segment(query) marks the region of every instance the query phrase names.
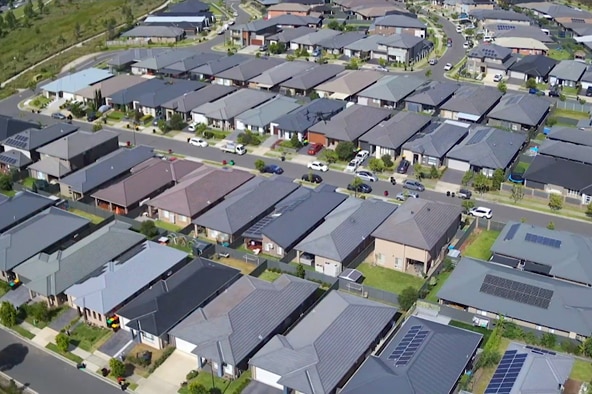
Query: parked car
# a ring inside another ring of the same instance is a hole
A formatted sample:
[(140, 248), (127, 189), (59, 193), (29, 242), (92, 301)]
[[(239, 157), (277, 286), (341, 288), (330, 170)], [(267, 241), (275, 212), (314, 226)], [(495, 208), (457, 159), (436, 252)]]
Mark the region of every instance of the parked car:
[(463, 27), (459, 25), (457, 26), (456, 27), (456, 31), (457, 33), (461, 33), (463, 31)]
[(322, 50), (318, 48), (312, 51), (312, 56), (315, 57), (320, 57), (322, 53)]
[(389, 69), (383, 66), (377, 66), (376, 69), (378, 71), (385, 72), (389, 72)]
[(355, 176), (366, 181), (373, 182), (377, 181), (378, 179), (372, 172), (364, 170), (360, 171), (355, 172)]
[(447, 43), (447, 47), (452, 47), (452, 39), (450, 38), (448, 38)]
[(470, 42), (466, 41), (463, 44), (463, 48), (465, 49), (469, 49), (471, 47)]
[(314, 161), (307, 164), (307, 168), (317, 171), (325, 172), (329, 170), (328, 166), (324, 163), (319, 161)]
[(555, 85), (551, 87), (549, 91), (549, 96), (552, 97), (560, 97), (561, 95), (561, 91), (560, 93), (559, 86), (557, 85)]
[(450, 71), (453, 67), (454, 66), (450, 63), (446, 63), (446, 65), (444, 67), (444, 71)]
[(429, 61), (429, 65), (433, 65), (432, 66), (437, 64), (438, 60), (435, 58), (431, 58)]
[(482, 207), (476, 207), (471, 209), (468, 213), (471, 217), (472, 216), (479, 218), (483, 218), (490, 219), (492, 218), (492, 210), (488, 208)]
[(304, 181), (313, 183), (318, 184), (322, 183), (323, 179), (317, 174), (312, 173), (310, 174), (306, 174), (302, 175), (301, 179)]
[(357, 186), (357, 191), (356, 188), (353, 184), (349, 184), (347, 187), (348, 190), (352, 191), (356, 191), (360, 193), (370, 193), (372, 192), (372, 188), (368, 185), (363, 183)]
[(162, 116), (159, 116), (155, 117), (152, 123), (153, 126), (158, 126), (159, 121), (163, 120)]
[(417, 181), (413, 180), (405, 180), (403, 184), (403, 188), (406, 189), (410, 190), (421, 191), (420, 192), (425, 190), (425, 186), (421, 183)]
[(96, 113), (94, 112), (89, 112), (87, 115), (87, 120), (88, 122), (92, 122), (96, 120), (98, 118)]
[(268, 50), (268, 46), (264, 44), (265, 45), (261, 45), (259, 48), (259, 51), (262, 52), (266, 52)]
[(400, 192), (395, 196), (395, 200), (400, 201), (404, 201), (409, 198), (419, 198), (419, 194), (415, 192), (410, 192), (404, 193), (406, 192)]
[(508, 178), (508, 182), (509, 181), (516, 184), (523, 184), (525, 180), (523, 176), (523, 174), (515, 173), (511, 173)]
[(410, 162), (407, 160), (403, 159), (398, 166), (396, 171), (400, 174), (406, 174), (410, 165)]
[(503, 75), (501, 74), (495, 74), (493, 78), (493, 82), (498, 82), (502, 81), (503, 77)]
[(529, 94), (531, 94), (538, 95), (540, 92), (540, 90), (536, 88), (529, 88)]
[(264, 173), (279, 174), (277, 175), (283, 174), (284, 170), (279, 166), (274, 164), (269, 164), (271, 165), (267, 165), (260, 171), (263, 173)]
[(66, 118), (66, 116), (61, 113), (57, 112), (59, 113), (53, 113), (51, 116), (52, 118), (60, 120), (65, 120)]
[(196, 137), (194, 137), (189, 139), (189, 144), (195, 146), (202, 147), (206, 147), (209, 145), (207, 141), (205, 139)]
[(460, 189), (458, 193), (457, 194), (459, 198), (464, 199), (471, 199), (472, 195), (472, 193), (470, 190), (466, 189)]
[(308, 155), (312, 155), (313, 156), (320, 152), (322, 150), (323, 146), (320, 144), (318, 144), (314, 143), (310, 145), (307, 151)]
[(196, 130), (197, 125), (195, 123), (188, 125), (188, 131), (191, 132), (195, 132)]
[(359, 161), (354, 159), (349, 162), (345, 169), (346, 172), (355, 172), (357, 169), (359, 165)]
[(592, 86), (589, 86), (586, 91), (586, 96), (591, 97), (592, 97)]
[(369, 156), (370, 155), (369, 151), (365, 150), (361, 150), (356, 154), (355, 159), (357, 159), (360, 164), (364, 162)]

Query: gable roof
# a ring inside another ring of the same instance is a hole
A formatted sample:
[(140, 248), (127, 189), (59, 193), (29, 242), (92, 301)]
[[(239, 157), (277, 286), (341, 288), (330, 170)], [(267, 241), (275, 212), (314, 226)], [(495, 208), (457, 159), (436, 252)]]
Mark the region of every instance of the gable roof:
[(306, 394), (326, 394), (334, 392), (338, 384), (365, 354), (385, 329), (393, 320), (397, 311), (395, 308), (353, 295), (333, 290), (328, 293), (308, 314), (293, 327), (287, 335), (278, 335), (271, 339), (248, 363), (253, 366), (280, 376), (278, 384)]
[(8, 166), (8, 168), (17, 169), (22, 169), (33, 162), (31, 159), (19, 150), (14, 149), (0, 153), (0, 163), (4, 164)]
[(15, 270), (28, 289), (45, 296), (58, 295), (68, 288), (92, 273), (110, 260), (120, 256), (127, 251), (144, 240), (144, 236), (139, 233), (129, 230), (130, 224), (117, 221), (112, 221), (64, 250), (59, 250), (51, 254), (41, 253), (31, 258), (19, 266)]
[(333, 36), (322, 40), (317, 43), (317, 46), (331, 50), (334, 49), (343, 49), (347, 45), (360, 40), (366, 36), (362, 33), (356, 32), (345, 32), (338, 35)]
[(343, 34), (339, 31), (328, 29), (323, 29), (292, 39), (291, 43), (307, 46), (313, 46), (317, 45), (324, 40)]
[(550, 47), (548, 47), (540, 41), (536, 39), (527, 37), (511, 37), (497, 37), (496, 40), (497, 45), (511, 49), (522, 49), (533, 50), (548, 51)]
[(195, 54), (194, 49), (180, 48), (175, 48), (162, 52), (158, 52), (154, 54), (150, 57), (146, 57), (142, 59), (133, 65), (132, 68), (144, 69), (157, 71), (162, 69), (183, 59), (191, 56)]
[(224, 55), (218, 53), (208, 52), (201, 52), (180, 60), (177, 62), (169, 65), (161, 71), (165, 73), (168, 72), (172, 74), (176, 72), (186, 72), (196, 68), (207, 63), (211, 61), (217, 60), (223, 57)]
[(243, 276), (207, 305), (196, 310), (171, 330), (170, 335), (195, 345), (193, 353), (205, 358), (233, 365), (240, 364), (303, 303), (315, 292), (319, 285), (293, 276), (283, 274), (272, 283), (248, 276)]
[(582, 145), (592, 147), (592, 132), (586, 130), (582, 130), (575, 128), (559, 126), (553, 126), (547, 136), (548, 139), (561, 141), (578, 145)]
[(346, 103), (342, 101), (326, 99), (323, 98), (314, 100), (308, 104), (285, 115), (279, 118), (274, 123), (278, 124), (278, 129), (299, 132), (305, 132), (310, 127), (318, 122), (318, 113), (335, 115), (344, 109), (346, 105)]
[(315, 66), (309, 62), (297, 61), (293, 61), (291, 62), (285, 62), (266, 70), (262, 70), (262, 73), (254, 78), (250, 79), (249, 83), (255, 83), (261, 86), (270, 88), (289, 79), (294, 76), (311, 69)]
[(479, 20), (483, 20), (490, 19), (500, 21), (506, 20), (507, 21), (523, 21), (528, 22), (532, 19), (524, 14), (509, 10), (497, 9), (494, 10), (480, 9), (469, 10), (469, 15), (475, 19)]
[(491, 119), (496, 119), (533, 127), (539, 125), (548, 113), (551, 106), (551, 102), (545, 98), (530, 94), (512, 93), (504, 95), (496, 106), (489, 112), (488, 117)]
[(361, 141), (367, 142), (373, 145), (393, 149), (397, 149), (414, 135), (422, 130), (430, 124), (432, 118), (413, 112), (399, 112), (386, 121), (380, 123), (360, 137)]
[(469, 133), (470, 124), (448, 120), (438, 125), (435, 123), (433, 128), (428, 128), (425, 132), (417, 134), (415, 137), (403, 144), (402, 148), (419, 154), (437, 158), (442, 158)]
[[(493, 34), (496, 38), (509, 37), (515, 37), (532, 38), (544, 43), (554, 43), (552, 36), (545, 34), (538, 26), (524, 25), (517, 25), (510, 23), (491, 23), (485, 25), (484, 28)], [(541, 56), (546, 57), (543, 55), (528, 55), (524, 57), (537, 56)]]
[[(592, 288), (571, 283), (528, 272), (515, 269), (489, 262), (463, 257), (436, 296), (441, 299), (459, 304), (471, 306), (479, 310), (488, 311), (535, 324), (568, 332), (574, 332), (583, 336), (588, 336), (592, 330), (592, 312), (589, 307), (588, 301), (592, 295)], [(534, 306), (502, 297), (493, 296), (481, 291), (486, 275), (490, 275), (543, 289), (550, 293), (550, 302), (547, 308)]]
[(275, 4), (269, 7), (268, 6), (268, 11), (289, 11), (304, 12), (308, 12), (310, 9), (310, 7), (306, 5), (298, 3), (278, 3), (280, 4)]
[(405, 98), (406, 102), (416, 103), (429, 106), (438, 107), (452, 96), (456, 90), (460, 88), (461, 84), (445, 81), (431, 81), (431, 82), (415, 90), (415, 92)]
[(579, 18), (591, 18), (592, 14), (586, 11), (580, 10), (561, 4), (557, 4), (546, 2), (531, 2), (520, 4), (520, 7), (534, 10), (540, 13), (543, 13), (550, 16), (554, 18), (570, 17)]
[(141, 106), (152, 108), (157, 108), (168, 101), (179, 98), (188, 93), (193, 92), (207, 86), (205, 83), (199, 81), (179, 80), (169, 80), (159, 89), (142, 95), (133, 101), (136, 102)]
[(546, 78), (554, 67), (560, 62), (544, 55), (529, 55), (524, 57), (510, 66), (509, 70), (523, 73), (527, 75), (537, 77)]
[(114, 54), (114, 56), (107, 61), (107, 64), (113, 66), (117, 66), (117, 67), (128, 64), (141, 61), (143, 59), (155, 56), (157, 54), (167, 52), (171, 50), (167, 48), (134, 48), (119, 52)]
[(271, 92), (258, 90), (246, 89), (241, 89), (231, 94), (223, 97), (215, 101), (206, 103), (192, 110), (192, 113), (201, 114), (207, 118), (218, 120), (231, 120), (236, 116), (263, 103), (272, 99), (276, 94)]
[(54, 80), (40, 87), (41, 90), (52, 93), (66, 92), (70, 93), (74, 93), (84, 88), (112, 77), (114, 75), (107, 70), (95, 68), (88, 68), (76, 72), (67, 74), (64, 76)]
[(39, 124), (34, 123), (30, 122), (24, 121), (0, 114), (0, 141), (6, 140), (8, 138), (18, 133), (30, 128), (39, 128)]
[(233, 67), (216, 74), (215, 73), (215, 78), (232, 80), (234, 81), (245, 82), (276, 66), (281, 65), (284, 61), (280, 59), (262, 57), (264, 58), (255, 58), (239, 64)]
[[(345, 394), (386, 393), (396, 386), (398, 394), (435, 393), (451, 393), (460, 377), (475, 353), (479, 344), (483, 337), (481, 334), (456, 327), (420, 318), (415, 316), (410, 316), (379, 355), (371, 355), (362, 365), (346, 385), (340, 393)], [(406, 347), (405, 337), (414, 333), (418, 329), (425, 332), (426, 336), (417, 349), (413, 352), (410, 360), (402, 365), (388, 358), (400, 347)]]
[(31, 151), (50, 143), (60, 138), (68, 135), (78, 130), (78, 127), (67, 123), (60, 123), (48, 126), (42, 129), (34, 128), (29, 128), (11, 136), (1, 143), (6, 147), (12, 147), (20, 150)]
[(159, 337), (167, 334), (169, 330), (196, 309), (201, 307), (222, 289), (226, 287), (241, 276), (239, 270), (201, 258), (197, 258), (170, 276), (157, 282), (137, 296), (117, 311), (118, 315), (123, 317), (127, 320), (126, 327), (145, 332)]
[(129, 104), (143, 96), (159, 90), (165, 87), (166, 80), (157, 78), (153, 78), (129, 87), (117, 91), (108, 96), (112, 104), (124, 105)]
[(253, 175), (247, 172), (229, 168), (216, 168), (207, 166), (203, 166), (184, 177), (178, 184), (146, 202), (146, 205), (156, 208), (183, 215), (191, 218), (214, 205), (228, 194), (248, 181), (253, 178)]
[(118, 139), (118, 134), (115, 132), (107, 130), (101, 130), (94, 132), (84, 131), (80, 130), (64, 136), (50, 143), (38, 148), (36, 152), (63, 160), (70, 160), (84, 153), (109, 141)]
[(103, 201), (109, 202), (118, 206), (127, 208), (135, 204), (148, 197), (155, 192), (172, 183), (177, 182), (183, 177), (202, 166), (202, 164), (193, 161), (185, 160), (166, 161), (155, 158), (149, 159), (150, 165), (134, 173), (121, 181), (98, 190), (91, 195), (92, 198)]
[[(267, 38), (268, 41), (275, 41), (280, 42), (286, 44), (300, 37), (307, 35), (318, 30), (310, 27), (304, 26), (299, 26), (299, 27), (288, 29), (284, 29), (280, 32), (275, 34), (268, 37)], [(285, 3), (281, 3), (277, 5), (285, 5)]]
[(549, 156), (579, 162), (590, 165), (592, 165), (592, 147), (580, 145), (577, 145), (560, 141), (552, 140), (544, 140), (539, 147), (538, 153), (542, 155)]
[(234, 31), (254, 32), (255, 33), (265, 30), (271, 27), (275, 27), (277, 25), (269, 20), (262, 19), (254, 20), (250, 22), (243, 24), (229, 26), (229, 30)]
[(82, 308), (87, 308), (102, 314), (107, 314), (162, 275), (168, 272), (187, 258), (187, 253), (177, 249), (151, 241), (146, 241), (121, 257), (109, 262), (82, 280), (65, 290), (65, 294), (74, 298), (74, 304)]
[(223, 57), (217, 60), (211, 61), (192, 70), (191, 71), (192, 74), (211, 76), (215, 75), (223, 71), (231, 68), (237, 65), (252, 59), (251, 57), (244, 55), (239, 54), (235, 54), (235, 55)]
[(272, 122), (284, 115), (293, 111), (301, 107), (295, 98), (279, 95), (274, 98), (256, 107), (246, 111), (236, 117), (236, 122), (241, 122), (246, 125), (261, 127), (267, 127)]
[(285, 26), (300, 26), (319, 25), (321, 19), (317, 17), (311, 16), (306, 16), (290, 14), (284, 14), (268, 19), (268, 21), (280, 27)]
[(51, 207), (46, 210), (7, 230), (0, 235), (0, 269), (3, 271), (10, 271), (21, 263), (35, 254), (43, 251), (53, 246), (57, 243), (74, 234), (90, 224), (89, 220), (54, 207)]
[(391, 116), (394, 111), (384, 108), (373, 107), (354, 104), (347, 107), (327, 121), (321, 121), (309, 128), (309, 132), (323, 134), (328, 138), (343, 141), (356, 141), (360, 136), (373, 127)]
[(417, 37), (411, 34), (404, 33), (402, 34), (395, 34), (382, 37), (382, 39), (378, 41), (378, 44), (388, 47), (397, 48), (410, 49), (425, 41), (429, 45), (428, 41), (421, 37)]
[(315, 90), (329, 93), (330, 94), (329, 98), (334, 98), (331, 96), (336, 96), (335, 98), (343, 99), (354, 95), (360, 92), (369, 86), (375, 83), (385, 75), (377, 71), (367, 70), (346, 70), (335, 78), (316, 87)]
[(238, 88), (231, 86), (227, 86), (215, 84), (210, 84), (201, 89), (187, 93), (180, 97), (176, 97), (167, 102), (162, 104), (161, 106), (166, 109), (170, 109), (184, 113), (190, 112), (194, 109), (206, 103), (214, 101), (226, 96), (236, 91)]
[(529, 167), (523, 175), (527, 182), (533, 182), (545, 185), (557, 185), (571, 190), (575, 190), (583, 194), (592, 195), (592, 166), (585, 164), (553, 157), (541, 155), (537, 155)]
[(358, 96), (387, 101), (396, 103), (403, 99), (412, 93), (417, 89), (426, 84), (427, 80), (408, 75), (393, 75), (391, 76), (385, 76), (373, 85), (358, 93)]
[(22, 191), (16, 193), (14, 196), (8, 197), (4, 200), (0, 201), (0, 233), (18, 224), (44, 209), (47, 208), (55, 203), (55, 201), (51, 199), (29, 191)]
[(409, 14), (404, 15), (402, 14), (394, 14), (392, 15), (388, 15), (376, 18), (374, 24), (375, 26), (398, 27), (408, 28), (425, 29), (427, 28), (425, 24), (418, 19), (413, 17), (409, 16)]
[(296, 250), (340, 262), (349, 257), (367, 237), (397, 209), (397, 205), (388, 203), (378, 200), (361, 200), (353, 198), (349, 198), (326, 216), (325, 221), (295, 247)]
[[(497, 88), (488, 86), (465, 85), (461, 85), (455, 92), (453, 96), (441, 106), (441, 109), (464, 114), (469, 115), (469, 117), (478, 118), (483, 116), (500, 100), (503, 95)], [(470, 119), (474, 121), (479, 119)]]
[(280, 83), (280, 87), (303, 90), (307, 90), (313, 88), (322, 83), (334, 77), (345, 70), (344, 65), (332, 64), (325, 64), (321, 65), (316, 65), (312, 68), (306, 71), (294, 76), (286, 81)]
[(344, 46), (344, 49), (348, 49), (352, 51), (365, 51), (363, 52), (375, 51), (378, 49), (378, 45), (380, 41), (382, 41), (385, 37), (378, 35), (371, 35), (362, 38), (358, 40)]
[[(173, 38), (180, 37), (184, 35), (184, 30), (180, 28), (172, 26), (146, 25), (139, 25), (121, 34), (122, 37), (158, 37)], [(145, 22), (149, 23), (157, 20), (166, 19), (166, 17), (162, 17), (147, 17)], [(164, 23), (169, 21), (163, 20)]]
[(557, 64), (549, 74), (552, 77), (563, 80), (575, 81), (579, 81), (582, 76), (585, 72), (587, 68), (586, 64), (578, 61), (572, 60), (562, 60)]
[(222, 233), (229, 234), (241, 233), (249, 226), (258, 220), (272, 209), (280, 201), (296, 190), (299, 186), (289, 178), (280, 176), (275, 176), (270, 178), (263, 178), (259, 177), (252, 179), (229, 195), (224, 201), (195, 219), (192, 223), (206, 228), (216, 230)]
[(190, 14), (202, 12), (209, 11), (210, 7), (209, 5), (204, 3), (200, 1), (192, 0), (187, 0), (181, 2), (167, 5), (167, 12), (182, 13), (186, 13)]

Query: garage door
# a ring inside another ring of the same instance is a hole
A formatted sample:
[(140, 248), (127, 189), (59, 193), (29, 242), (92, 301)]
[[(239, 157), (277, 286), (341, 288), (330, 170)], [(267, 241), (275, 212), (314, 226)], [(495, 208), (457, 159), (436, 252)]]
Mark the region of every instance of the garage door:
[(195, 349), (195, 345), (181, 339), (177, 338), (175, 338), (175, 344), (176, 348), (186, 353), (191, 354), (193, 354), (191, 352)]
[(464, 172), (469, 171), (470, 167), (469, 163), (464, 162), (456, 160), (449, 159), (448, 162), (448, 168), (455, 170), (463, 171)]
[(282, 390), (284, 387), (276, 382), (281, 378), (280, 376), (265, 370), (255, 367), (254, 368), (254, 379), (260, 382), (279, 389)]

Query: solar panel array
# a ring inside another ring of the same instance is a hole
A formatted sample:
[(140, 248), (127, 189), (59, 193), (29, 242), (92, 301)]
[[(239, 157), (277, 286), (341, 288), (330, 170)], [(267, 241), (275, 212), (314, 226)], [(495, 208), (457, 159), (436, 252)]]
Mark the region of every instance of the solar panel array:
[(547, 354), (548, 355), (556, 355), (556, 352), (551, 351), (535, 347), (531, 346), (526, 346), (525, 348), (530, 350), (533, 353), (543, 355)]
[(516, 223), (511, 226), (506, 235), (504, 238), (504, 242), (506, 240), (512, 240), (516, 234), (521, 224), (520, 223)]
[(555, 248), (560, 248), (562, 242), (559, 240), (538, 235), (530, 233), (525, 234), (525, 241), (539, 244)]
[(514, 385), (521, 370), (528, 355), (524, 353), (518, 354), (516, 350), (510, 350), (505, 352), (484, 394), (508, 394), (511, 392)]
[(489, 48), (483, 48), (482, 51), (483, 55), (490, 58), (497, 58), (497, 53), (496, 51)]
[(474, 133), (468, 141), (467, 144), (468, 145), (479, 143), (488, 135), (489, 131), (488, 129), (481, 129), (474, 132)]
[(484, 279), (480, 289), (481, 292), (487, 294), (499, 297), (513, 301), (537, 307), (544, 309), (548, 309), (552, 297), (554, 292), (549, 290), (489, 274), (487, 274)]
[(7, 144), (18, 148), (26, 148), (28, 140), (28, 137), (23, 135), (18, 134), (10, 138), (7, 142)]
[(516, 27), (512, 25), (497, 25), (497, 30), (503, 31), (508, 30), (514, 30)]
[(17, 163), (17, 159), (13, 157), (5, 155), (0, 155), (0, 162), (5, 163), (11, 165), (13, 165)]
[(422, 330), (422, 325), (415, 325), (410, 328), (394, 351), (389, 355), (388, 359), (395, 362), (394, 367), (406, 366), (428, 336), (429, 332), (428, 330)]

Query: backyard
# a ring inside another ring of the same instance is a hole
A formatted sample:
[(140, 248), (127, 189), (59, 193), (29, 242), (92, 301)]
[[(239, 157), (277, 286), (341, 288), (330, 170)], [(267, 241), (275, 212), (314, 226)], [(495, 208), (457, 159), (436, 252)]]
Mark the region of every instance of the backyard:
[(275, 281), (281, 274), (281, 273), (265, 270), (265, 271), (261, 273), (262, 274), (258, 276), (258, 278), (266, 281), (271, 282)]
[(559, 118), (567, 118), (581, 120), (588, 119), (590, 115), (588, 113), (584, 112), (565, 109), (561, 109), (558, 108), (554, 109), (551, 116)]
[(99, 224), (100, 223), (104, 220), (103, 218), (93, 214), (77, 209), (70, 208), (68, 211), (74, 214), (85, 218), (91, 221), (91, 223), (95, 224)]
[(241, 388), (245, 387), (247, 383), (251, 378), (250, 371), (244, 372), (237, 380), (230, 380), (219, 378), (208, 371), (204, 370), (199, 372), (198, 376), (190, 380), (187, 386), (181, 388), (177, 393), (184, 394), (190, 394), (189, 385), (194, 382), (202, 385), (208, 390), (216, 388), (222, 393), (239, 393)]
[(443, 272), (437, 276), (436, 275), (437, 281), (436, 285), (432, 287), (425, 300), (436, 303), (438, 302), (437, 294), (444, 284), (452, 272), (448, 271), (449, 272)]
[(488, 260), (491, 256), (491, 248), (501, 231), (487, 230), (475, 229), (461, 249), (461, 252), (463, 256), (484, 260)]
[(386, 268), (370, 265), (372, 264), (366, 262), (359, 265), (357, 269), (362, 272), (365, 278), (363, 284), (368, 286), (398, 294), (407, 287), (412, 287), (418, 289), (423, 285), (425, 279), (419, 277)]
[(90, 352), (94, 351), (108, 339), (112, 333), (112, 331), (107, 329), (98, 327), (83, 323), (79, 323), (70, 333), (70, 341), (73, 346), (77, 346), (83, 350)]
[(166, 230), (170, 232), (174, 232), (176, 233), (183, 229), (182, 228), (182, 227), (166, 222), (159, 220), (155, 220), (154, 222), (156, 226), (164, 230)]
[(215, 261), (221, 264), (233, 267), (240, 270), (242, 274), (248, 275), (251, 272), (256, 268), (256, 264), (251, 263), (244, 260), (240, 260), (235, 258), (229, 257), (224, 257), (222, 258), (214, 258), (214, 262)]
[[(497, 368), (497, 364), (490, 367), (485, 368), (481, 369), (475, 373), (474, 380), (472, 387), (472, 393), (484, 393)], [(498, 348), (499, 353), (503, 355), (509, 344), (510, 340), (506, 338), (501, 338)]]
[(570, 378), (582, 382), (588, 382), (592, 381), (592, 362), (579, 359), (576, 359), (573, 366), (570, 376)]

